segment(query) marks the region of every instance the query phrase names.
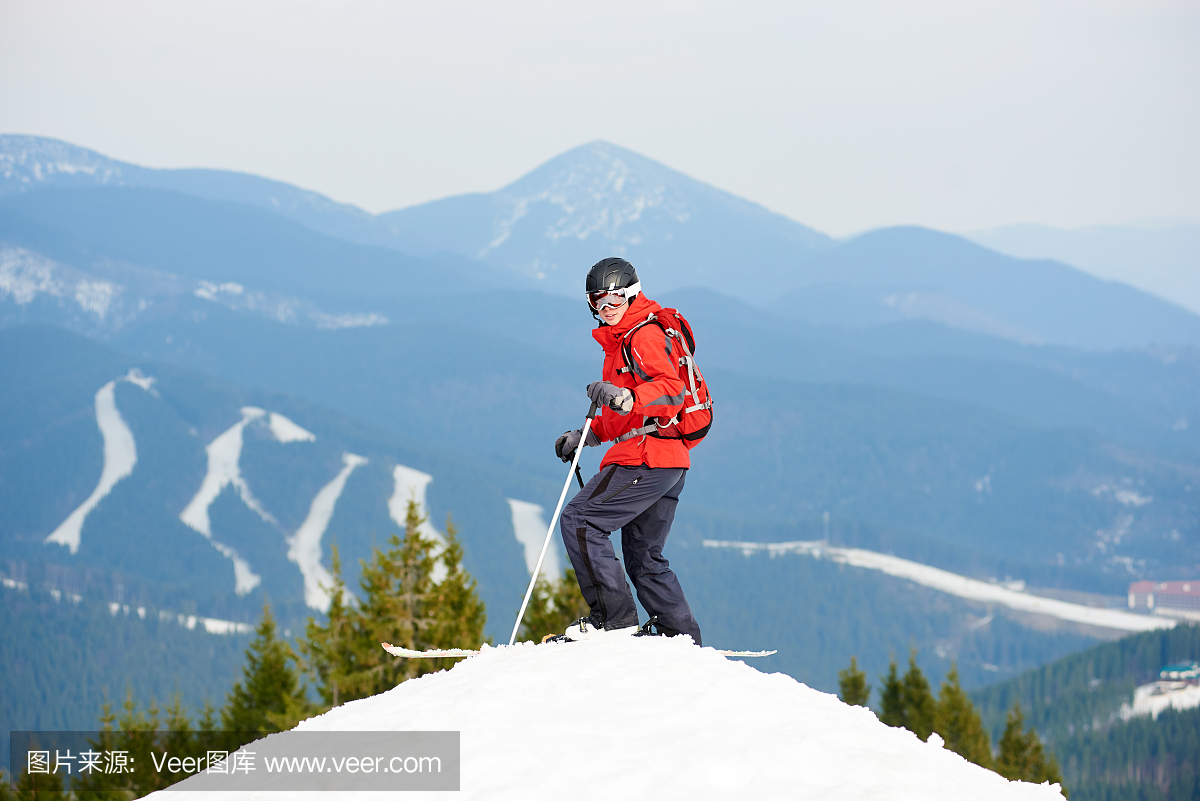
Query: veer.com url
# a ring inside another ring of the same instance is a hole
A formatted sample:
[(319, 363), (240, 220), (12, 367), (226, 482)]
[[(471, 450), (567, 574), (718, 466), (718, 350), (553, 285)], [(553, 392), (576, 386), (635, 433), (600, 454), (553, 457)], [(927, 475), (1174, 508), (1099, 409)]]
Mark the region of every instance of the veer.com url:
[(368, 757), (267, 757), (262, 761), (268, 773), (422, 773), (442, 773), (442, 763), (440, 757), (408, 757), (394, 756), (390, 758), (382, 756)]

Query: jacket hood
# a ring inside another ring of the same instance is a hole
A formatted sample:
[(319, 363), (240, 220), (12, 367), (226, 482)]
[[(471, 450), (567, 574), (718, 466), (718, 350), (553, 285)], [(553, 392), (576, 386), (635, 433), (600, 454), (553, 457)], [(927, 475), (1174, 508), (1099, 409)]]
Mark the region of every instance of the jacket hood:
[(647, 298), (644, 293), (639, 293), (630, 303), (629, 309), (617, 324), (610, 326), (602, 323), (593, 330), (592, 335), (599, 342), (606, 352), (619, 348), (621, 339), (626, 333), (652, 313), (656, 313), (662, 310), (661, 304)]

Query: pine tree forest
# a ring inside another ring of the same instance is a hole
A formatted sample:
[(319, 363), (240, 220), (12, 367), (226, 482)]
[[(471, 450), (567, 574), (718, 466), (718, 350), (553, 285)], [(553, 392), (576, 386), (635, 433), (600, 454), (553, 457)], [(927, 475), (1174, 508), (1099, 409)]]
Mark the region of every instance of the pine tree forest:
[[(991, 740), (979, 713), (960, 685), (957, 669), (951, 668), (935, 697), (912, 652), (910, 656), (907, 671), (901, 676), (895, 658), (890, 661), (888, 673), (881, 678), (879, 720), (889, 726), (907, 729), (926, 741), (935, 733), (942, 739), (945, 747), (977, 765), (994, 770), (1008, 779), (1040, 783), (1047, 781), (1063, 785), (1063, 778), (1054, 754), (1048, 753), (1034, 728), (1025, 729), (1019, 702), (1009, 711), (1006, 729), (998, 745), (998, 753), (993, 753)], [(870, 693), (865, 674), (858, 668), (856, 658), (852, 657), (849, 667), (839, 673), (840, 696), (846, 704), (868, 706)]]
[[(410, 648), (477, 648), (483, 643), (486, 612), (474, 579), (461, 566), (463, 551), (453, 521), (447, 517), (444, 544), (420, 534), (424, 520), (415, 502), (409, 501), (403, 538), (395, 534), (362, 565), (359, 594), (351, 593), (344, 581), (337, 546), (332, 547), (330, 605), (322, 623), (311, 616), (295, 647), (281, 637), (269, 604), (265, 605), (254, 637), (247, 649), (240, 679), (230, 689), (220, 710), (207, 703), (193, 722), (177, 695), (164, 711), (153, 698), (145, 707), (129, 693), (118, 715), (107, 702), (100, 711), (98, 739), (87, 743), (96, 752), (125, 754), (135, 764), (151, 764), (151, 749), (201, 761), (210, 750), (232, 751), (267, 734), (291, 729), (301, 721), (346, 702), (383, 692), (411, 678), (451, 667), (456, 659), (412, 660), (394, 658), (379, 646), (384, 641)], [(70, 790), (75, 798), (138, 798), (161, 789), (189, 775), (140, 770), (136, 773), (96, 772), (74, 778)], [(60, 775), (22, 772), (11, 785), (9, 777), (0, 776), (0, 798), (67, 798)], [(535, 624), (541, 627), (575, 607), (562, 582), (542, 584)]]

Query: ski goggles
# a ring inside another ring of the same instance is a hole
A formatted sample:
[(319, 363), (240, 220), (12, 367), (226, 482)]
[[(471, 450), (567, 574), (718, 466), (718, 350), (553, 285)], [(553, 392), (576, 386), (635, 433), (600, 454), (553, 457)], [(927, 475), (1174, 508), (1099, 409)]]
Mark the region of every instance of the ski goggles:
[(609, 307), (616, 307), (625, 303), (640, 292), (640, 281), (627, 287), (602, 290), (588, 293), (588, 301), (593, 310), (600, 311)]

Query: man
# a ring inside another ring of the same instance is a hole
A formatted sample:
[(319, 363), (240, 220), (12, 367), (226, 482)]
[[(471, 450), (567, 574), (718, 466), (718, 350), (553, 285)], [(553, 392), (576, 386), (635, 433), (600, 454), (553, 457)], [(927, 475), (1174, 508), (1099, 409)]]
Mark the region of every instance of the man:
[[(604, 350), (602, 379), (587, 386), (588, 396), (602, 408), (588, 435), (588, 447), (613, 440), (598, 472), (563, 510), (560, 527), (565, 546), (591, 614), (568, 627), (564, 638), (577, 641), (610, 632), (650, 634), (652, 622), (662, 635), (688, 634), (700, 646), (702, 636), (679, 582), (662, 553), (690, 463), (688, 449), (671, 422), (684, 406), (685, 383), (680, 377), (677, 347), (657, 324), (637, 325), (663, 307), (643, 296), (635, 268), (625, 259), (606, 258), (592, 267), (586, 278), (587, 300), (598, 325), (592, 334)], [(639, 633), (637, 609), (609, 537), (619, 527), (626, 571), (652, 621)], [(565, 462), (570, 462), (583, 434), (581, 429), (564, 433), (555, 443), (556, 454)], [(626, 338), (633, 364), (626, 365), (621, 346)]]

